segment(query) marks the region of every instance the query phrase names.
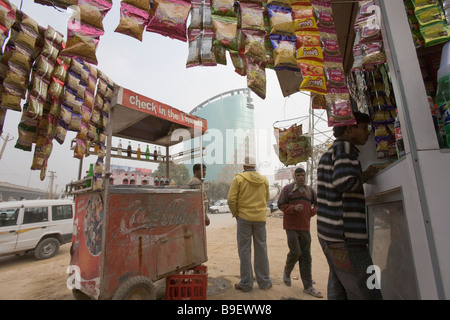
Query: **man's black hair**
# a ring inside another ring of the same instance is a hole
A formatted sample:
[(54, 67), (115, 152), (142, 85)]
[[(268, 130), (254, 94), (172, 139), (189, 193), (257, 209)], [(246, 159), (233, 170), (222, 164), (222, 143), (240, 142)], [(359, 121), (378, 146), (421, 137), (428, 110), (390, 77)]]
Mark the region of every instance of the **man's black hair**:
[(305, 170), (301, 167), (297, 167), (294, 172), (297, 173), (305, 173)]
[[(370, 116), (364, 113), (358, 112), (353, 112), (354, 116), (357, 123), (353, 126), (357, 126), (360, 123), (371, 123), (371, 119)], [(347, 127), (348, 126), (335, 126), (337, 127), (333, 127), (333, 135), (337, 138), (341, 137), (344, 133)]]
[(201, 169), (201, 165), (202, 166), (206, 169), (206, 166), (204, 164), (202, 165), (200, 163), (196, 163), (195, 165), (194, 163), (193, 170), (194, 174), (196, 170), (200, 170)]

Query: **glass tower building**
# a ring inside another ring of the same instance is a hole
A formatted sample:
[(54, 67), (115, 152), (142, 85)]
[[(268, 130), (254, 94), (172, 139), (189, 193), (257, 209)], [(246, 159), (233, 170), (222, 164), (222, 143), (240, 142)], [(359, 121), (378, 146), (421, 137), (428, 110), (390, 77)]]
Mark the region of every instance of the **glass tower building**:
[[(202, 145), (205, 149), (203, 161), (207, 168), (207, 173), (204, 181), (228, 182), (229, 183), (237, 173), (242, 172), (242, 165), (247, 154), (255, 155), (254, 118), (254, 107), (252, 103), (252, 99), (248, 88), (242, 88), (225, 92), (210, 98), (193, 109), (190, 114), (206, 119), (208, 124), (208, 130), (204, 135), (202, 141)], [(185, 163), (191, 175), (194, 163), (199, 162), (198, 158)], [(198, 139), (194, 139), (189, 142), (191, 147), (198, 147)]]

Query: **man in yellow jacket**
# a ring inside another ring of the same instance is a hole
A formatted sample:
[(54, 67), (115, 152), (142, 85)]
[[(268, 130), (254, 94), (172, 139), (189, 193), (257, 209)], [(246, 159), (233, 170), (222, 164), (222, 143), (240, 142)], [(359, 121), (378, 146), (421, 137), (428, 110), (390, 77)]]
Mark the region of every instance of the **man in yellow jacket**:
[(238, 252), (240, 260), (240, 275), (241, 279), (239, 283), (235, 284), (235, 288), (242, 291), (247, 292), (252, 290), (254, 280), (251, 259), (251, 244), (253, 238), (254, 246), (254, 267), (256, 278), (259, 288), (266, 290), (272, 287), (267, 250), (266, 235), (266, 224), (267, 202), (269, 198), (269, 185), (266, 177), (256, 172), (255, 159), (251, 156), (245, 158), (244, 168), (244, 172), (236, 175), (232, 181), (227, 199), (230, 210), (237, 221), (237, 236)]

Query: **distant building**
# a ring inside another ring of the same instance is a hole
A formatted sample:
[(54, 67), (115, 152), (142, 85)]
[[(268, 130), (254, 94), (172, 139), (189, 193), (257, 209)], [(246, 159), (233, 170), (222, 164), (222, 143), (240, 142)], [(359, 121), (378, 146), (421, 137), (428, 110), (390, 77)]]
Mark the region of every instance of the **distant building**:
[(43, 190), (26, 187), (5, 182), (0, 182), (0, 202), (19, 200), (26, 199), (24, 200), (46, 199), (48, 196), (48, 192)]
[[(242, 165), (245, 155), (250, 154), (255, 155), (254, 118), (254, 109), (250, 92), (252, 92), (247, 88), (228, 91), (210, 98), (193, 109), (190, 114), (206, 119), (208, 123), (208, 131), (203, 137), (202, 146), (206, 148), (206, 156), (202, 159), (207, 167), (206, 181), (215, 181), (230, 182), (237, 173), (242, 172)], [(191, 175), (193, 164), (199, 160), (197, 158), (186, 164)], [(198, 147), (197, 143), (194, 138), (194, 146)]]

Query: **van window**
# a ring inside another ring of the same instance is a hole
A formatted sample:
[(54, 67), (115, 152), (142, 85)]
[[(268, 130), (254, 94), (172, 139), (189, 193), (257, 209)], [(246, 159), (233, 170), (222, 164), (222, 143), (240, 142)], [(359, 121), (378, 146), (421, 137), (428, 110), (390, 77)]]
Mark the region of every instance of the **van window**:
[(37, 207), (35, 208), (25, 208), (23, 222), (23, 224), (36, 223), (41, 222), (48, 221), (48, 208), (46, 207)]
[(17, 225), (17, 220), (19, 213), (20, 208), (14, 208), (12, 209), (0, 209), (0, 227), (3, 226), (10, 226)]
[(70, 219), (73, 217), (72, 206), (73, 205), (61, 205), (59, 206), (53, 206), (52, 209), (52, 220), (59, 220)]

